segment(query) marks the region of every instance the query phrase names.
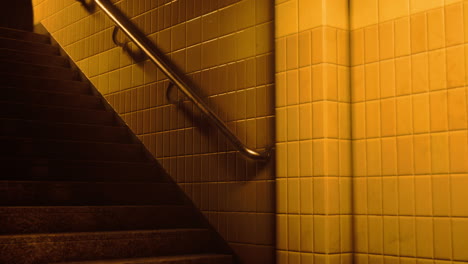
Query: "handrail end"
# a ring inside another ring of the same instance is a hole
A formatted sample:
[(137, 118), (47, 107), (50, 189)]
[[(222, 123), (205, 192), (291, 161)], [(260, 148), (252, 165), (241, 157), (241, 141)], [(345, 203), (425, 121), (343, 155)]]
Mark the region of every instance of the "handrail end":
[(258, 152), (254, 150), (246, 148), (243, 151), (245, 155), (246, 156), (251, 159), (255, 161), (264, 162), (268, 162), (271, 157), (273, 152), (275, 148), (275, 146), (274, 144), (267, 147), (266, 148), (263, 152)]

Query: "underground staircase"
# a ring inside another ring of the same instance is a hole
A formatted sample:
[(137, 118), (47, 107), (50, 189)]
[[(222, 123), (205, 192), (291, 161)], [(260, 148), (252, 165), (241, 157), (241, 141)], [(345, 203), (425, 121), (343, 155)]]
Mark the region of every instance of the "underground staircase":
[(29, 32), (0, 28), (0, 164), (1, 168), (0, 189), (0, 264), (60, 263), (105, 264), (157, 263), (174, 264), (233, 264), (233, 258), (223, 243), (177, 186), (147, 154), (142, 144), (134, 139), (127, 128), (120, 123), (116, 115), (86, 81), (82, 80), (78, 71), (71, 68), (68, 59), (60, 54), (59, 48), (51, 44), (50, 37)]

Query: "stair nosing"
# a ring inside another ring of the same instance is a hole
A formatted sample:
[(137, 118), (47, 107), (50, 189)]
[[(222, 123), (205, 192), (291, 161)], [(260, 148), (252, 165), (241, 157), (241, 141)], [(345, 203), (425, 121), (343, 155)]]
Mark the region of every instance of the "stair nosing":
[(202, 253), (198, 254), (189, 254), (173, 255), (169, 255), (150, 257), (129, 258), (119, 259), (114, 259), (92, 260), (77, 261), (67, 262), (62, 262), (50, 263), (53, 264), (111, 264), (115, 263), (119, 264), (122, 262), (128, 264), (143, 264), (147, 263), (146, 261), (168, 260), (183, 260), (181, 261), (189, 260), (192, 258), (206, 258), (210, 259), (225, 258), (230, 257), (228, 258), (232, 259), (232, 255), (225, 254), (219, 253)]

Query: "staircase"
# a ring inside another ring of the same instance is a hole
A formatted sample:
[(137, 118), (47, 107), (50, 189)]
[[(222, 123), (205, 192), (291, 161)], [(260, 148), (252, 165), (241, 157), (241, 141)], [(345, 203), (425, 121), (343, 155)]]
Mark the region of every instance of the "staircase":
[(50, 44), (50, 37), (29, 32), (0, 28), (0, 164), (2, 171), (0, 178), (0, 264), (66, 263), (97, 264), (137, 264), (227, 264), (233, 263), (232, 257), (218, 237), (208, 226), (194, 207), (187, 200), (176, 184), (167, 177), (154, 160), (147, 156), (142, 144), (132, 139), (129, 130), (119, 123), (114, 112), (106, 108), (101, 97), (95, 94), (87, 82), (81, 81), (79, 73), (71, 68), (66, 57), (61, 56), (58, 48)]

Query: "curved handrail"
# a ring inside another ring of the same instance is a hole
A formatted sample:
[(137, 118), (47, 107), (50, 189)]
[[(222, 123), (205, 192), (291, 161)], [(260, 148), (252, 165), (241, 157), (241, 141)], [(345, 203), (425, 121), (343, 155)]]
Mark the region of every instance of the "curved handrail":
[[(249, 148), (243, 143), (240, 140), (226, 125), (193, 90), (175, 70), (153, 49), (153, 44), (144, 36), (140, 32), (129, 19), (124, 16), (113, 4), (106, 0), (94, 0), (94, 3), (114, 22), (117, 27), (121, 29), (130, 40), (145, 53), (152, 62), (170, 79), (172, 83), (180, 89), (186, 97), (190, 99), (221, 131), (231, 142), (240, 153), (253, 160), (260, 161), (267, 161), (271, 155), (272, 147), (268, 148), (263, 152), (259, 152)], [(77, 0), (84, 4), (84, 0)]]

